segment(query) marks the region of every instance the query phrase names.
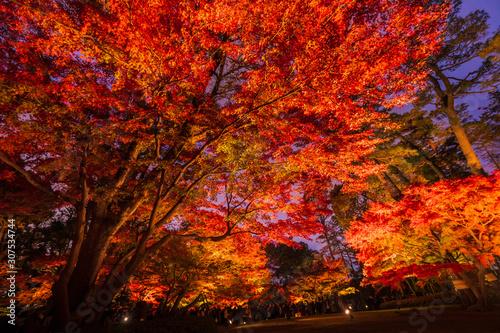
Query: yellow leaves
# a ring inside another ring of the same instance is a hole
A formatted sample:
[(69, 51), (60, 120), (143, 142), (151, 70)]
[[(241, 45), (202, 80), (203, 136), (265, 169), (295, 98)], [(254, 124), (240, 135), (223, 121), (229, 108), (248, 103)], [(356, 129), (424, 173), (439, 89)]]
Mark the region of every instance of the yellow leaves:
[(355, 288), (356, 287), (347, 287), (349, 288), (345, 288), (339, 291), (338, 294), (340, 296), (346, 296), (351, 294), (355, 294), (355, 293), (360, 291)]

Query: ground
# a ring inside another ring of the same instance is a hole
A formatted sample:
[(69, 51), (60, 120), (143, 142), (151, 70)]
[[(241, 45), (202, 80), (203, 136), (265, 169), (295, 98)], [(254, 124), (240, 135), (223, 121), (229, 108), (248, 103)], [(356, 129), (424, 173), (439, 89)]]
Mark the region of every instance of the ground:
[(500, 333), (500, 310), (481, 313), (462, 311), (454, 309), (434, 308), (421, 308), (417, 309), (410, 309), (358, 312), (353, 314), (353, 320), (347, 315), (341, 313), (294, 318), (290, 320), (282, 319), (276, 319), (239, 326), (219, 327), (219, 333), (321, 333), (325, 332), (348, 333), (425, 333)]

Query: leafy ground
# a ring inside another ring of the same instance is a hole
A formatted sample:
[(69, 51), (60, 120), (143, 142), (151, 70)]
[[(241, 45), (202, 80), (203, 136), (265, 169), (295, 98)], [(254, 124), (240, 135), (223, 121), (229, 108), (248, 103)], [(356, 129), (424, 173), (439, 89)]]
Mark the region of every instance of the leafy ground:
[(450, 309), (443, 310), (438, 308), (433, 309), (419, 308), (418, 310), (406, 309), (399, 311), (391, 310), (363, 312), (354, 313), (354, 319), (350, 319), (347, 315), (341, 313), (295, 318), (290, 320), (278, 319), (239, 326), (225, 328), (220, 326), (219, 332), (238, 333), (320, 333), (324, 332), (347, 333), (363, 332), (376, 333), (441, 333), (445, 332), (456, 333), (500, 333), (500, 309), (484, 313), (461, 311)]

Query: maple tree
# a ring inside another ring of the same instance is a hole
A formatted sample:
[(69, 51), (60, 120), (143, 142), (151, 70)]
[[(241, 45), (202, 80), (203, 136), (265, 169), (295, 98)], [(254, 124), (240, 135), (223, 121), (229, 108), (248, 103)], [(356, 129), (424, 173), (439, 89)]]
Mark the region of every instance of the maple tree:
[[(426, 75), (423, 67), (410, 73), (401, 64), (425, 58), (437, 50), (446, 9), (415, 0), (321, 1), (156, 1), (1, 0), (0, 5), (2, 55), (0, 109), (0, 160), (28, 182), (27, 192), (36, 190), (52, 201), (50, 209), (70, 204), (76, 211), (72, 244), (66, 263), (52, 289), (56, 307), (55, 325), (62, 329), (75, 314), (74, 310), (101, 290), (116, 290), (122, 282), (100, 285), (95, 281), (106, 271), (108, 283), (117, 270), (109, 270), (110, 260), (116, 258), (114, 266), (128, 277), (139, 269), (144, 259), (173, 240), (220, 241), (235, 234), (252, 233), (255, 241), (291, 242), (290, 236), (305, 236), (320, 229), (315, 216), (324, 212), (325, 193), (333, 178), (344, 183), (345, 191), (360, 189), (364, 178), (381, 168), (371, 163), (358, 163), (359, 158), (371, 152), (376, 141), (371, 132), (385, 116), (374, 109), (376, 105), (392, 107), (406, 101)], [(136, 241), (127, 243), (127, 252), (112, 244), (116, 233), (136, 234)]]
[(130, 281), (126, 288), (131, 291), (132, 300), (137, 301), (143, 300), (153, 304), (159, 304), (158, 310), (164, 315), (174, 316), (186, 309), (204, 302), (211, 304), (224, 305), (240, 304), (245, 303), (256, 296), (269, 282), (269, 273), (265, 267), (265, 256), (261, 245), (253, 241), (249, 234), (240, 234), (234, 237), (228, 238), (218, 243), (205, 243), (193, 244), (181, 243), (175, 244), (171, 243), (156, 254)]
[[(414, 186), (407, 190), (402, 200), (396, 203), (373, 203), (362, 219), (354, 221), (346, 234), (347, 242), (359, 252), (358, 259), (363, 262), (366, 281), (376, 280), (392, 284), (402, 281), (405, 276), (427, 277), (438, 274), (442, 269), (450, 269), (459, 274), (477, 298), (479, 307), (487, 306), (487, 294), (485, 276), (487, 269), (493, 266), (495, 255), (499, 256), (500, 228), (500, 192), (499, 173), (489, 177), (475, 176), (462, 179), (441, 181), (429, 186)], [(463, 271), (477, 268), (477, 281), (478, 285)]]
[(339, 279), (346, 281), (347, 275), (345, 271), (343, 262), (335, 258), (331, 258), (309, 248), (307, 244), (303, 242), (299, 242), (296, 246), (290, 246), (283, 244), (269, 244), (265, 249), (267, 260), (267, 267), (270, 272), (271, 283), (264, 294), (264, 298), (273, 298), (273, 302), (291, 301), (297, 303), (303, 301), (315, 301), (321, 297), (333, 295), (340, 284)]
[[(453, 1), (454, 7), (448, 23), (444, 46), (440, 52), (426, 60), (431, 69), (426, 88), (421, 91), (410, 113), (390, 112), (390, 120), (399, 126), (389, 126), (375, 134), (384, 139), (367, 158), (386, 166), (385, 170), (367, 179), (367, 191), (346, 195), (334, 190), (332, 200), (334, 216), (326, 220), (330, 228), (323, 238), (328, 246), (328, 239), (342, 239), (337, 231), (350, 224), (352, 220), (360, 220), (367, 202), (394, 202), (402, 201), (404, 190), (412, 184), (417, 184), (422, 188), (435, 181), (468, 176), (472, 173), (485, 174), (481, 166), (474, 168), (473, 158), (477, 160), (476, 152), (483, 152), (483, 162), (489, 160), (495, 167), (497, 151), (497, 120), (495, 104), (495, 93), (490, 94), (492, 102), (480, 120), (476, 120), (467, 112), (469, 107), (466, 103), (459, 104), (459, 98), (473, 94), (483, 94), (499, 83), (497, 65), (490, 53), (494, 52), (496, 36), (486, 41), (488, 15), (483, 11), (474, 12), (464, 17), (459, 17), (460, 1)], [(430, 258), (456, 272), (460, 269), (451, 258), (433, 253), (440, 245), (410, 229), (398, 229), (389, 235), (381, 235), (380, 240), (372, 239), (372, 248), (380, 251), (377, 257), (384, 255), (390, 256), (403, 251), (397, 247), (399, 241), (391, 242), (391, 236), (409, 244), (419, 244), (416, 256), (408, 253), (408, 258), (414, 258), (427, 253)], [(378, 261), (374, 258), (372, 267), (364, 272), (374, 274), (365, 278), (365, 282), (377, 283), (380, 278), (385, 284), (398, 285), (406, 274), (425, 278), (446, 271), (440, 265), (424, 267), (409, 263), (393, 263), (390, 259)], [(486, 58), (478, 70), (471, 72), (462, 79), (451, 73), (480, 54)], [(449, 187), (448, 200), (459, 195), (460, 190)], [(487, 293), (476, 288), (475, 292), (480, 304)], [(462, 139), (472, 139), (476, 153), (470, 145), (468, 151)], [(402, 209), (409, 201), (404, 198), (398, 209)], [(494, 253), (490, 259), (494, 263), (498, 258)], [(474, 277), (469, 279), (469, 285), (474, 285)], [(435, 110), (428, 107), (436, 101)], [(389, 209), (382, 203), (380, 209)], [(451, 114), (455, 121), (448, 121)], [(369, 233), (370, 227), (362, 229)], [(431, 64), (439, 64), (435, 69)], [(457, 136), (453, 132), (463, 132)], [(450, 131), (450, 122), (454, 128)]]
[[(63, 267), (67, 258), (66, 256), (56, 256), (52, 255), (48, 256), (39, 255), (30, 257), (30, 261), (19, 264), (20, 268), (16, 274), (15, 280), (16, 290), (16, 305), (20, 308), (27, 309), (40, 308), (46, 305), (51, 296), (51, 288), (58, 275), (58, 270)], [(5, 291), (9, 290), (11, 281), (7, 279), (12, 276), (11, 269), (4, 261), (0, 266), (1, 270), (0, 277), (2, 280), (0, 287)], [(3, 316), (7, 314), (7, 307), (11, 298), (4, 297), (0, 301)]]
[(311, 302), (323, 297), (333, 296), (337, 290), (342, 284), (341, 280), (346, 281), (347, 276), (344, 270), (343, 262), (340, 260), (331, 260), (331, 259), (321, 255), (316, 255), (314, 261), (307, 267), (297, 272), (286, 289), (288, 298), (294, 302), (306, 301)]

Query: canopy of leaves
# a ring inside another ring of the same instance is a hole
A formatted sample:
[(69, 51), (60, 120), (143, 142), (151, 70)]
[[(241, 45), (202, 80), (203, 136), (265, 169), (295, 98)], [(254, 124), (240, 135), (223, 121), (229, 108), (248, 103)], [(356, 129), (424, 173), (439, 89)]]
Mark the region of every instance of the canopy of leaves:
[[(346, 234), (347, 242), (359, 252), (358, 259), (364, 263), (364, 271), (367, 281), (374, 279), (382, 279), (387, 274), (392, 276), (389, 280), (394, 281), (394, 275), (399, 272), (398, 276), (401, 281), (406, 275), (415, 274), (423, 270), (427, 276), (433, 271), (437, 275), (440, 269), (445, 268), (450, 263), (458, 263), (463, 265), (462, 269), (470, 269), (472, 265), (480, 264), (486, 267), (491, 267), (495, 255), (500, 255), (500, 190), (499, 173), (489, 177), (475, 176), (461, 179), (442, 181), (430, 186), (412, 187), (406, 191), (403, 199), (396, 203), (375, 203), (371, 205), (370, 210), (363, 215), (363, 219), (354, 222)], [(421, 267), (409, 273), (408, 267)]]
[(254, 242), (249, 234), (241, 234), (218, 243), (171, 243), (149, 261), (132, 279), (127, 287), (133, 301), (144, 301), (155, 304), (162, 303), (162, 307), (169, 308), (172, 313), (185, 306), (199, 305), (202, 301), (211, 304), (223, 305), (242, 304), (257, 296), (269, 283), (270, 274), (265, 266), (266, 260), (264, 252), (258, 243)]
[[(40, 192), (50, 200), (49, 210), (68, 203), (76, 209), (75, 235), (67, 265), (55, 289), (66, 321), (78, 305), (98, 290), (97, 282), (114, 262), (131, 274), (144, 259), (172, 240), (217, 241), (251, 232), (255, 241), (292, 243), (290, 237), (307, 236), (321, 229), (316, 216), (327, 214), (327, 191), (333, 180), (342, 182), (347, 193), (364, 187), (362, 180), (381, 168), (370, 163), (358, 163), (380, 141), (372, 135), (385, 115), (377, 112), (378, 106), (392, 107), (404, 103), (425, 78), (424, 59), (438, 51), (446, 11), (423, 0), (250, 1), (98, 0), (0, 0), (0, 87), (0, 160), (29, 183), (21, 189)], [(410, 59), (421, 65), (408, 72), (404, 66)], [(116, 239), (128, 248), (124, 254)], [(13, 181), (12, 174), (1, 181)]]

